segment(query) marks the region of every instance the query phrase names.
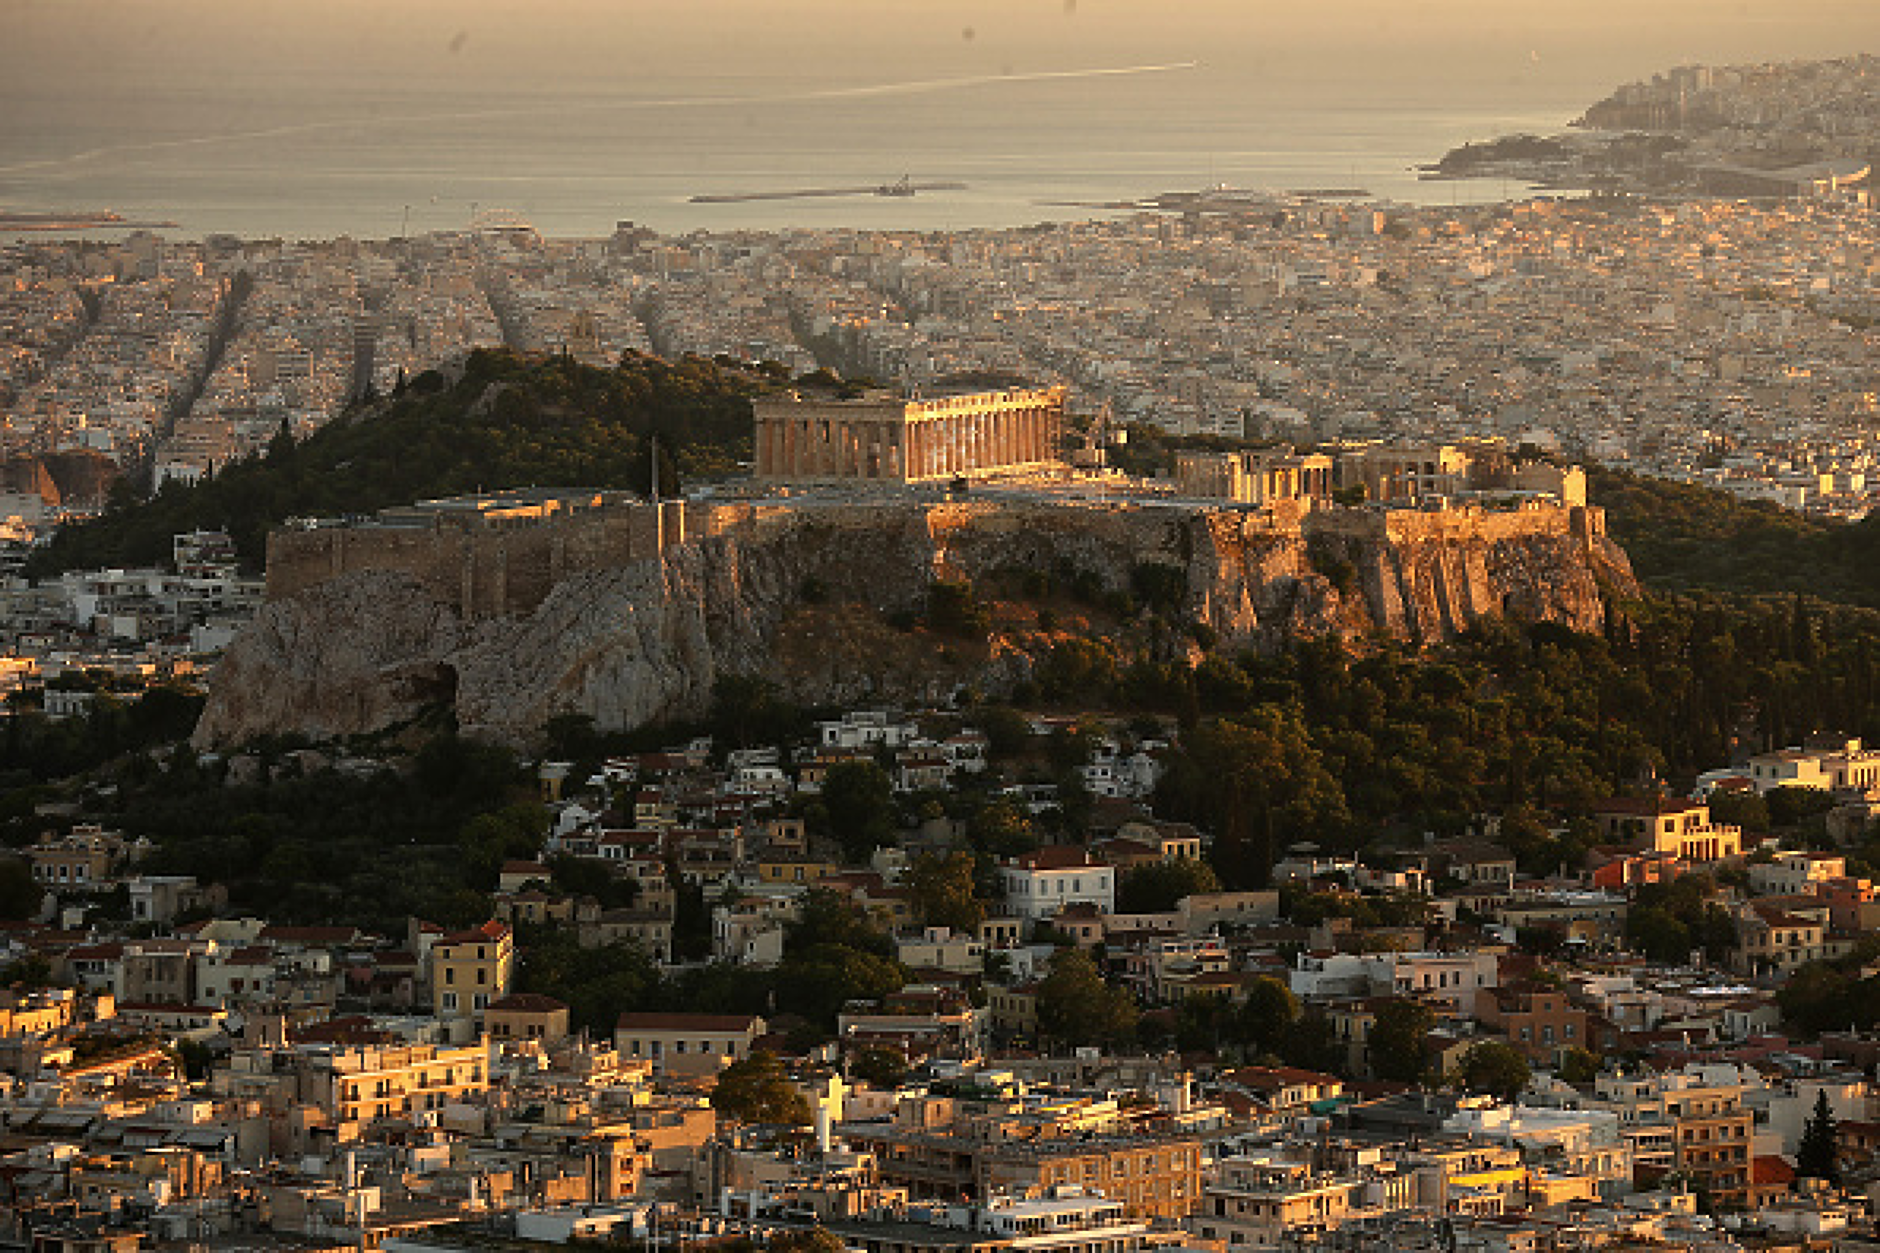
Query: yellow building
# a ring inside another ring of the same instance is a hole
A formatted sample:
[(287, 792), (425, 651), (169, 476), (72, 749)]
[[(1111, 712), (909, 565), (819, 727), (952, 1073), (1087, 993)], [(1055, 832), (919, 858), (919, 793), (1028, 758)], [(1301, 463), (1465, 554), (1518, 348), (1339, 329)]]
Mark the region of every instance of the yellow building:
[(314, 1055), (311, 1061), (314, 1099), (335, 1123), (367, 1123), (389, 1119), (410, 1119), (488, 1089), (487, 1047), (480, 1043), (461, 1047), (422, 1045), (343, 1047)]
[(496, 1042), (524, 1041), (533, 1040), (545, 1045), (559, 1042), (569, 1034), (570, 1007), (554, 998), (534, 993), (513, 993), (491, 1002), (485, 1012), (489, 1037)]
[(1638, 847), (1676, 857), (1687, 863), (1704, 863), (1737, 858), (1742, 855), (1741, 828), (1711, 823), (1709, 807), (1701, 802), (1612, 800), (1595, 807), (1594, 816), (1606, 837), (1634, 842)]
[(615, 1048), (623, 1058), (651, 1060), (657, 1074), (714, 1075), (730, 1063), (749, 1057), (755, 1040), (766, 1031), (766, 1022), (757, 1016), (661, 1012), (622, 1013), (615, 1028)]
[(514, 960), (513, 931), (503, 923), (492, 921), (470, 930), (446, 936), (434, 943), (431, 950), (434, 1014), (440, 1019), (480, 1027), (489, 1004), (507, 995), (511, 989)]
[(786, 852), (775, 854), (767, 853), (758, 859), (759, 881), (764, 884), (814, 884), (840, 873), (841, 867), (835, 863), (799, 852)]

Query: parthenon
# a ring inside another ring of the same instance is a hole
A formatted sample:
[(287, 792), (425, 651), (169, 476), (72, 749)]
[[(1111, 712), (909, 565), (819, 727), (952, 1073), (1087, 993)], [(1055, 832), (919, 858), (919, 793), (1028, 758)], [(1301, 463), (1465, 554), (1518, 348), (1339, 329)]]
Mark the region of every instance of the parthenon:
[(988, 391), (916, 401), (876, 392), (856, 399), (809, 397), (795, 392), (754, 401), (756, 477), (775, 480), (857, 479), (908, 483), (980, 476), (1056, 466), (1063, 424), (1065, 388)]

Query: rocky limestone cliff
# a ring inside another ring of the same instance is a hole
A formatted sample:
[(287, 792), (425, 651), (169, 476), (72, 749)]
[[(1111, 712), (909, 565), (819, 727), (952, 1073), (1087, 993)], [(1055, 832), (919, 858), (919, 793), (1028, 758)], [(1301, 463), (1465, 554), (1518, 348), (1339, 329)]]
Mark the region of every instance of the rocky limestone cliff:
[[(553, 715), (584, 712), (607, 728), (704, 713), (720, 676), (764, 676), (794, 700), (811, 704), (944, 698), (962, 683), (997, 694), (1024, 680), (1054, 641), (1035, 628), (1036, 614), (999, 614), (986, 644), (964, 645), (888, 625), (887, 617), (921, 609), (934, 578), (965, 579), (982, 588), (1011, 587), (1030, 574), (1126, 591), (1142, 567), (1156, 567), (1183, 592), (1176, 616), (1210, 629), (1223, 646), (1273, 648), (1292, 638), (1328, 634), (1353, 643), (1381, 633), (1420, 642), (1444, 639), (1482, 616), (1506, 614), (1597, 630), (1609, 595), (1637, 592), (1627, 558), (1605, 535), (1599, 510), (1544, 507), (1513, 512), (1328, 510), (1292, 514), (1154, 503), (897, 502), (689, 508), (683, 540), (637, 556), (596, 557), (539, 581), (542, 593), (517, 600), (522, 575), (501, 535), (460, 545), (427, 567), (403, 533), (374, 550), (370, 532), (323, 539), (277, 580), (271, 548), (270, 600), (217, 668), (196, 741), (215, 746), (280, 732), (323, 738), (376, 731), (448, 702), (464, 732), (522, 745)], [(472, 590), (487, 564), (508, 596), (494, 610)]]

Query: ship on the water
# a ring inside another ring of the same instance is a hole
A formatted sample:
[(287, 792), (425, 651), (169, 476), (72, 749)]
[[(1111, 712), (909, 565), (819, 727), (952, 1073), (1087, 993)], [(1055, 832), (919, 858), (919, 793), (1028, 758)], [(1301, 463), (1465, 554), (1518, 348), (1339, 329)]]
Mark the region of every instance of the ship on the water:
[(20, 211), (0, 210), (0, 232), (28, 232), (79, 231), (115, 229), (131, 230), (142, 229), (176, 229), (179, 223), (165, 220), (131, 221), (113, 210), (81, 211)]
[(909, 175), (903, 175), (900, 180), (876, 185), (725, 193), (705, 193), (691, 196), (688, 203), (703, 204), (753, 202), (757, 201), (873, 195), (883, 197), (906, 198), (924, 192), (967, 190), (967, 185), (959, 182), (914, 182)]

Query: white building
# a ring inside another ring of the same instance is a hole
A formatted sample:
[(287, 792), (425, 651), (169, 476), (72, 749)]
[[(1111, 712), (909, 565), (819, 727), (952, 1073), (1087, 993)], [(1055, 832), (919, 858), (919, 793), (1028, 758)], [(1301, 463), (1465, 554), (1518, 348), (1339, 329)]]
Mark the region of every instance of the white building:
[(1860, 739), (1848, 739), (1832, 747), (1793, 747), (1756, 755), (1750, 759), (1746, 773), (1758, 793), (1766, 793), (1778, 787), (1788, 786), (1821, 788), (1825, 790), (1850, 789), (1865, 791), (1880, 786), (1880, 749), (1865, 747)]
[(908, 745), (919, 738), (919, 728), (915, 722), (884, 710), (864, 710), (845, 713), (840, 719), (818, 722), (817, 729), (820, 744), (823, 749), (872, 749), (877, 747), (898, 748)]
[(979, 974), (984, 968), (985, 945), (975, 936), (959, 934), (944, 926), (925, 928), (919, 936), (896, 939), (897, 961), (911, 969), (933, 969), (962, 974)]
[(1775, 854), (1772, 862), (1766, 864), (1752, 863), (1748, 868), (1751, 887), (1758, 895), (1799, 895), (1811, 893), (1816, 884), (1846, 876), (1846, 859), (1842, 855), (1803, 851), (1783, 851)]
[(1013, 913), (1031, 921), (1052, 918), (1066, 906), (1081, 903), (1094, 904), (1101, 913), (1114, 912), (1114, 868), (1091, 860), (1083, 848), (1067, 846), (1051, 846), (1026, 854), (1000, 867), (1008, 906)]
[(1461, 1012), (1473, 1012), (1477, 991), (1499, 987), (1499, 959), (1491, 952), (1391, 952), (1375, 954), (1301, 954), (1296, 968), (1289, 972), (1289, 985), (1295, 994), (1308, 1000), (1361, 996), (1440, 996), (1454, 999)]

